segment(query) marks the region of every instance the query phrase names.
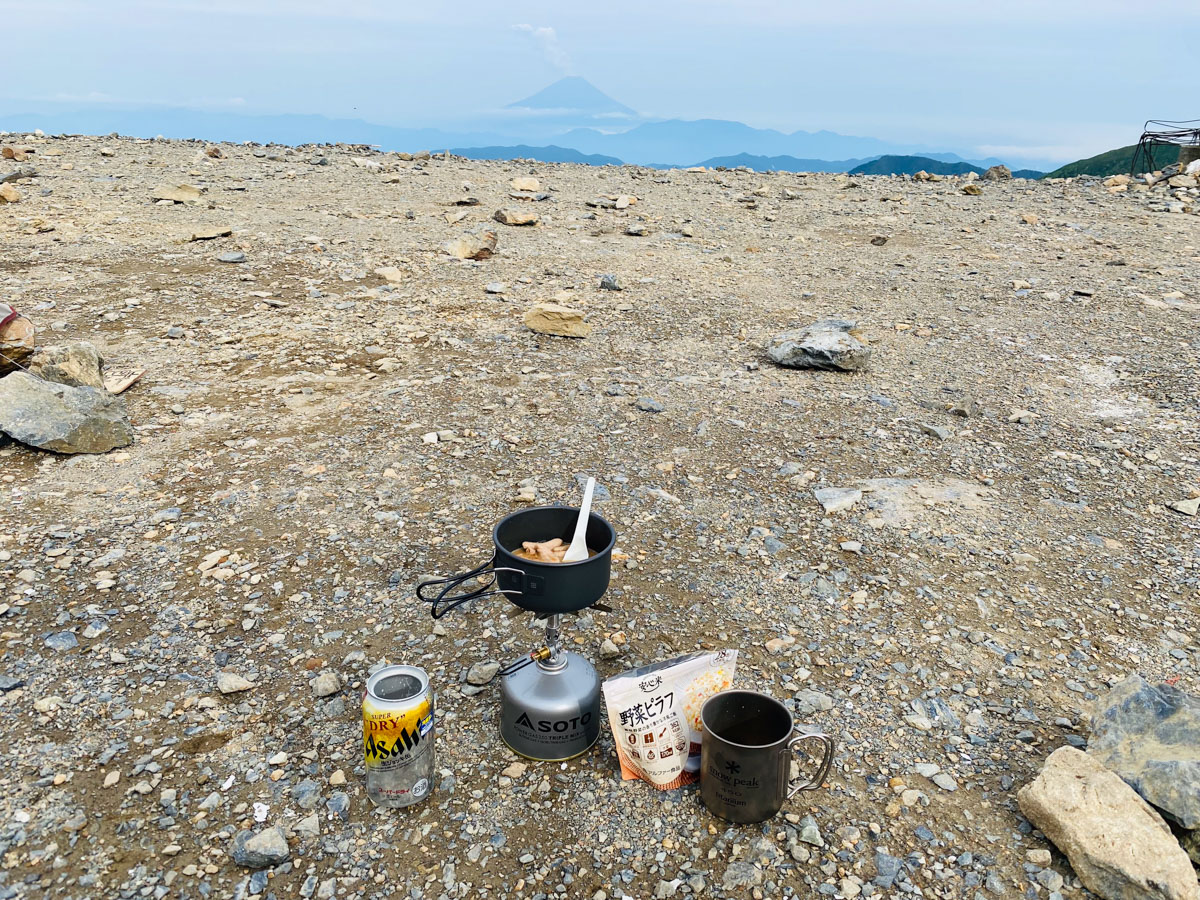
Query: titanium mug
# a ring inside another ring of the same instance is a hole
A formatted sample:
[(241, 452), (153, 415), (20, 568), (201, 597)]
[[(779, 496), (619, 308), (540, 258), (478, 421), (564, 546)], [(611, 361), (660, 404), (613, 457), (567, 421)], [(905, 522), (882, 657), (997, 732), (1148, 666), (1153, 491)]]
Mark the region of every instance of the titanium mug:
[[(832, 763), (835, 745), (831, 736), (797, 727), (788, 709), (778, 700), (757, 692), (744, 690), (726, 690), (713, 695), (704, 704), (700, 713), (703, 730), (701, 749), (701, 797), (704, 804), (713, 814), (732, 822), (746, 824), (764, 821), (777, 814), (785, 800), (801, 790), (815, 790), (823, 784)], [(789, 778), (792, 749), (808, 741), (817, 741), (823, 746), (823, 753), (816, 776), (806, 783), (792, 785)]]

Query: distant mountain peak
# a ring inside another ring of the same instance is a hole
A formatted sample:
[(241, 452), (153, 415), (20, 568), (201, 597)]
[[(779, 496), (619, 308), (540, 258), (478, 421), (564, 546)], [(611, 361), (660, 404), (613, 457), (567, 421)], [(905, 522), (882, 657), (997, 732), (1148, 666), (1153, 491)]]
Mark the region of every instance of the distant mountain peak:
[(637, 112), (611, 98), (581, 76), (566, 76), (528, 97), (507, 105), (509, 109), (568, 110), (596, 115), (615, 115), (638, 118)]

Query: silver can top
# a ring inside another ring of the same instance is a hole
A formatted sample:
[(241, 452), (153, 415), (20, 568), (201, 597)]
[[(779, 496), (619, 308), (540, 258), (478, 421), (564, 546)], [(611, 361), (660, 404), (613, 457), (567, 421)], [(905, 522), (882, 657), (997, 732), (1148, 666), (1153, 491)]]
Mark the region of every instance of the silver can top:
[(384, 702), (405, 702), (420, 696), (428, 689), (428, 677), (424, 670), (416, 666), (404, 665), (385, 666), (369, 677), (366, 687), (367, 694), (374, 700)]

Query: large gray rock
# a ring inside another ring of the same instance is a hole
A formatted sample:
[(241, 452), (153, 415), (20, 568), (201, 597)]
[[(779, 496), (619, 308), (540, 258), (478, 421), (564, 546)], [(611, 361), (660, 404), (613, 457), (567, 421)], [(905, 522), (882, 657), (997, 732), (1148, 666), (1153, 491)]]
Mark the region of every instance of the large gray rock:
[(291, 856), (285, 833), (277, 826), (265, 830), (256, 834), (245, 829), (236, 835), (230, 849), (230, 857), (239, 865), (257, 869), (278, 865), (286, 861)]
[(776, 335), (766, 352), (770, 359), (776, 363), (787, 367), (850, 371), (862, 369), (867, 365), (872, 351), (852, 334), (858, 322), (831, 319), (819, 321), (798, 330)]
[(991, 181), (1010, 180), (1012, 177), (1012, 172), (1007, 166), (1000, 164), (989, 168), (981, 175), (982, 180)]
[(31, 357), (27, 365), (30, 373), (44, 380), (70, 386), (81, 386), (104, 388), (102, 373), (103, 358), (94, 345), (86, 341), (77, 341), (62, 345), (51, 345), (38, 348)]
[(1171, 819), (1187, 829), (1200, 829), (1200, 699), (1169, 685), (1152, 686), (1136, 674), (1121, 682), (1100, 700), (1092, 719), (1088, 753), (1103, 765), (1118, 774), (1144, 798)]
[(1200, 900), (1200, 888), (1188, 856), (1178, 844), (1164, 820), (1122, 780), (1086, 754), (1071, 747), (1062, 747), (1050, 755), (1036, 779), (1017, 793), (1021, 812), (1065, 854), (1075, 872), (1088, 889), (1107, 900)]
[(41, 449), (62, 453), (103, 453), (132, 443), (134, 434), (122, 400), (104, 390), (91, 387), (73, 387), (45, 381), (24, 372), (13, 372), (0, 379), (0, 430), (16, 440)]

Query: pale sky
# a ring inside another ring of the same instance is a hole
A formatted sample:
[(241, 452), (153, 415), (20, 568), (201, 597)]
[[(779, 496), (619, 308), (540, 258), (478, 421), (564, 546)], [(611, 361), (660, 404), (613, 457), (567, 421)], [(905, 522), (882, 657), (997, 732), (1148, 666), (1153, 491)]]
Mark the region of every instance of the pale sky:
[(1042, 0), (929, 2), (740, 0), (605, 0), (593, 3), (458, 0), (451, 4), (369, 0), (0, 0), (5, 36), (0, 90), (0, 114), (38, 112), (55, 103), (166, 105), (255, 113), (318, 113), (408, 127), (454, 125), (532, 93), (563, 74), (580, 74), (613, 98), (647, 115), (686, 118), (724, 118), (785, 131), (823, 129), (990, 155), (1078, 158), (1135, 141), (1145, 118), (1196, 118), (1200, 0)]

